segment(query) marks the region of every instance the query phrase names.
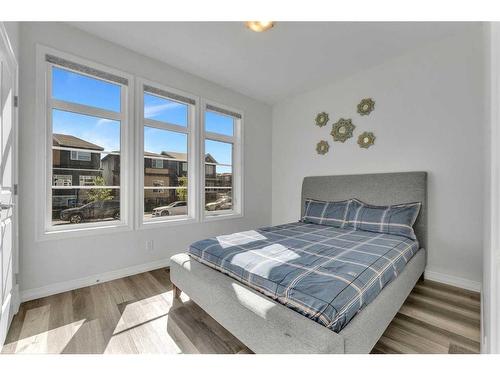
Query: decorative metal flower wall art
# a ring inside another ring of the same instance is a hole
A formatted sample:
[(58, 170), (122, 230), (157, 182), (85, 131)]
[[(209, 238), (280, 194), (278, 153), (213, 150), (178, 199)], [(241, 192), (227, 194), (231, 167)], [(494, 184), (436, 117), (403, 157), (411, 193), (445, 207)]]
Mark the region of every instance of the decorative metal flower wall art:
[(352, 124), (352, 119), (345, 119), (341, 118), (337, 123), (333, 124), (332, 130), (330, 134), (331, 134), (334, 140), (334, 141), (345, 142), (345, 141), (353, 136), (353, 131), (355, 127), (356, 126)]
[(372, 132), (363, 132), (358, 138), (358, 145), (362, 148), (368, 148), (373, 145), (376, 138)]
[(329, 120), (329, 116), (328, 113), (324, 112), (323, 112), (316, 114), (315, 122), (317, 126), (322, 127), (326, 125)]
[(321, 141), (317, 143), (316, 150), (318, 154), (322, 155), (326, 154), (329, 150), (329, 145), (327, 141), (321, 140)]
[(361, 100), (361, 101), (357, 106), (357, 112), (361, 115), (368, 115), (374, 110), (375, 104), (375, 103), (372, 98), (366, 98)]

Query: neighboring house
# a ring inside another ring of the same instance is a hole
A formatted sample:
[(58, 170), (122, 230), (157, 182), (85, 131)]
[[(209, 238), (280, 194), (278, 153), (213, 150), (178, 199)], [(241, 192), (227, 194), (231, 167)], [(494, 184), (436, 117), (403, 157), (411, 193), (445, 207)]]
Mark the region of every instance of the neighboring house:
[(102, 147), (74, 136), (53, 133), (53, 179), (52, 184), (53, 188), (53, 217), (58, 219), (60, 210), (84, 203), (87, 195), (87, 191), (83, 189), (68, 189), (69, 186), (85, 186), (94, 185), (96, 177), (102, 176), (101, 161), (101, 153), (104, 149)]
[[(88, 190), (82, 189), (68, 189), (67, 186), (94, 186), (96, 177), (103, 177), (105, 186), (120, 186), (120, 156), (112, 153), (106, 155), (101, 159), (102, 147), (73, 136), (62, 134), (53, 134), (53, 141), (53, 211), (53, 217), (58, 218), (61, 210), (85, 203)], [(187, 154), (168, 151), (157, 153), (145, 152), (144, 163), (144, 187), (158, 187), (158, 189), (144, 189), (144, 200), (145, 212), (150, 212), (156, 207), (163, 206), (182, 199), (179, 195), (179, 189), (161, 189), (167, 187), (176, 187), (182, 184), (181, 177), (187, 177)], [(208, 163), (205, 168), (206, 199), (207, 203), (213, 201), (228, 193), (228, 189), (210, 189), (210, 187), (232, 186), (232, 174), (226, 173), (217, 175), (216, 170), (217, 161), (208, 153), (204, 161)], [(57, 189), (58, 186), (67, 188)]]
[(120, 186), (120, 156), (116, 154), (108, 154), (104, 156), (101, 162), (102, 176), (105, 181), (107, 186)]
[(169, 204), (177, 200), (176, 189), (161, 189), (166, 187), (179, 186), (179, 177), (187, 177), (187, 155), (183, 153), (177, 153), (164, 151), (159, 154), (149, 152), (145, 152), (144, 165), (144, 186), (149, 187), (158, 187), (159, 189), (144, 189), (144, 208), (145, 212), (151, 212), (153, 208)]
[[(159, 153), (145, 152), (144, 161), (144, 186), (150, 188), (144, 190), (144, 212), (151, 212), (154, 208), (167, 205), (175, 201), (185, 199), (179, 196), (179, 189), (163, 189), (167, 187), (176, 187), (182, 184), (181, 177), (187, 177), (188, 168), (187, 155), (188, 154), (168, 151), (163, 151)], [(103, 176), (106, 181), (110, 181), (114, 185), (119, 185), (119, 172), (120, 168), (118, 155), (108, 154), (102, 160), (102, 164)], [(206, 182), (207, 186), (231, 186), (231, 174), (222, 174), (220, 180), (217, 175), (215, 165), (210, 164), (206, 166)], [(206, 197), (207, 201), (212, 201), (220, 197), (221, 194), (227, 193), (227, 190), (215, 189), (207, 189)], [(204, 160), (208, 163), (212, 163), (216, 164), (217, 162), (209, 153)]]

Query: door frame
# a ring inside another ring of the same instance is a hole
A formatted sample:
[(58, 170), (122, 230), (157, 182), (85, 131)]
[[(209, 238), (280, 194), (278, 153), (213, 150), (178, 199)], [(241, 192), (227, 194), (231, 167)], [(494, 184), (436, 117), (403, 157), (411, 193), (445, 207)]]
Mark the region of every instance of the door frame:
[[(13, 317), (18, 311), (20, 304), (20, 294), (18, 281), (19, 267), (19, 248), (18, 203), (18, 122), (19, 102), (13, 109), (12, 120), (12, 129), (13, 133), (12, 148), (12, 159), (13, 177), (12, 175), (14, 189), (13, 196), (12, 221), (13, 230), (12, 237), (12, 250), (13, 254), (12, 261), (12, 275), (13, 279), (11, 297), (11, 307), (8, 319), (8, 325), (9, 327)], [(18, 97), (18, 85), (19, 65), (16, 57), (6, 29), (4, 23), (0, 21), (0, 45), (7, 53), (8, 62), (11, 66), (14, 73), (13, 92), (14, 97)], [(0, 347), (3, 346), (3, 342), (0, 342)]]

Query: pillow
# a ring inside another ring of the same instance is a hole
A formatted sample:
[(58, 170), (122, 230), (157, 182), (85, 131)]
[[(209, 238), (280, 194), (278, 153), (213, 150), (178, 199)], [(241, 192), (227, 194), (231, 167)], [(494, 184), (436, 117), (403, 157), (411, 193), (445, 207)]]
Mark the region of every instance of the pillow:
[(416, 241), (416, 237), (413, 228), (413, 226), (420, 211), (421, 203), (419, 202), (386, 206), (379, 206), (369, 205), (354, 198), (350, 205), (346, 223), (346, 227), (372, 232), (389, 234), (403, 236)]
[(341, 228), (345, 227), (350, 200), (335, 202), (322, 201), (310, 199), (306, 199), (305, 204), (304, 215), (301, 222), (319, 224)]

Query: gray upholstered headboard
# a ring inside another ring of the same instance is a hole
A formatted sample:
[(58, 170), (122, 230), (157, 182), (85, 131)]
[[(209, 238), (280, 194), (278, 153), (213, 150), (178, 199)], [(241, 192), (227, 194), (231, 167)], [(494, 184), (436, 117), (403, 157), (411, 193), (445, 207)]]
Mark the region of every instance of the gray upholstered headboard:
[(356, 175), (321, 176), (305, 177), (302, 186), (301, 218), (304, 212), (304, 200), (308, 198), (331, 201), (339, 201), (351, 198), (357, 198), (369, 204), (380, 205), (387, 205), (401, 203), (421, 202), (422, 206), (414, 228), (421, 247), (427, 249), (427, 172), (402, 172), (398, 173), (364, 174)]

